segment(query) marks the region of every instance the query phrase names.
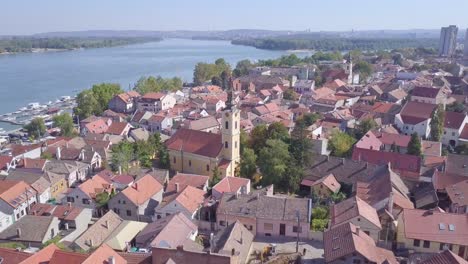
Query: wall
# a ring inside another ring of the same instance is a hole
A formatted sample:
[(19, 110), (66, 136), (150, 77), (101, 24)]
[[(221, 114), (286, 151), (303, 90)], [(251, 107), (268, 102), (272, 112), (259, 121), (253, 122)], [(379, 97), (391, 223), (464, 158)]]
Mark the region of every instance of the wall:
[[(62, 201), (64, 204), (69, 203), (71, 203), (71, 205), (80, 207), (85, 208), (93, 209), (93, 211), (96, 207), (96, 205), (93, 199), (80, 189), (78, 188), (74, 188), (73, 190), (64, 197)], [(89, 204), (87, 204), (83, 203), (83, 199), (85, 199), (89, 200)], [(68, 197), (73, 198), (73, 201), (67, 199)]]
[[(268, 233), (272, 236), (276, 236), (276, 237), (280, 236), (280, 224), (285, 224), (285, 237), (297, 237), (297, 233), (293, 231), (293, 227), (297, 225), (297, 221), (285, 221), (277, 220), (261, 219), (257, 219), (257, 235), (264, 236)], [(302, 229), (299, 235), (302, 238), (308, 238), (309, 235), (310, 225), (309, 223), (301, 221), (300, 225)], [(265, 229), (265, 224), (272, 224), (274, 227), (270, 230)]]
[[(252, 217), (235, 216), (223, 213), (218, 210), (216, 215), (217, 223), (217, 228), (222, 229), (233, 223), (237, 221), (239, 221), (245, 226), (247, 226), (247, 229), (251, 231), (254, 235), (257, 234), (257, 226), (256, 219)], [(224, 225), (221, 224), (224, 223)]]
[(5, 202), (4, 201), (0, 199), (0, 232), (4, 230), (12, 224), (13, 224), (14, 220), (13, 213), (13, 208)]
[(411, 135), (415, 132), (420, 136), (426, 138), (428, 138), (430, 133), (430, 128), (429, 123), (430, 125), (431, 118), (423, 122), (416, 124), (417, 125), (404, 124), (401, 118), (401, 114), (397, 114), (395, 118), (395, 124), (401, 131), (403, 133), (407, 135)]
[(193, 219), (196, 214), (196, 212), (193, 213), (189, 211), (176, 200), (173, 200), (173, 201), (169, 203), (162, 207), (156, 208), (155, 213), (155, 217), (157, 220), (159, 215), (161, 218), (166, 216), (175, 214), (179, 212), (183, 213), (188, 219)]
[(37, 199), (39, 203), (47, 203), (47, 201), (51, 199), (51, 189), (50, 187), (48, 188), (41, 194), (37, 193), (37, 195), (36, 199)]
[[(169, 150), (170, 161), (172, 170), (180, 172), (196, 174), (208, 176), (212, 176), (212, 170), (217, 166), (216, 158), (211, 158), (198, 155), (190, 153), (183, 153), (180, 151)], [(209, 165), (209, 172), (207, 169), (206, 165)], [(174, 158), (175, 157), (176, 161), (174, 164)]]

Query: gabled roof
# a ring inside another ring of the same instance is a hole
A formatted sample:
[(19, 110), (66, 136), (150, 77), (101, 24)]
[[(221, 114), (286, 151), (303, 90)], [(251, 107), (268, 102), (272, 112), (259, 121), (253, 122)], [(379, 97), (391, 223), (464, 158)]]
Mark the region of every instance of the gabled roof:
[(406, 104), (402, 109), (400, 113), (402, 120), (405, 124), (410, 124), (414, 125), (422, 122), (427, 120), (431, 118), (432, 114), (436, 109), (438, 105), (417, 102), (411, 101), (410, 101), (406, 103)]
[(412, 96), (424, 97), (429, 98), (436, 98), (440, 92), (442, 90), (440, 89), (441, 88), (416, 86), (412, 91)]
[(405, 238), (418, 239), (443, 243), (468, 246), (468, 215), (464, 214), (456, 214), (441, 212), (435, 210), (403, 209), (402, 219)]
[(60, 264), (64, 263), (69, 264), (81, 264), (87, 257), (88, 259), (88, 254), (78, 253), (59, 250), (55, 250), (55, 252), (53, 252), (52, 256), (48, 264)]
[(115, 250), (122, 251), (126, 250), (128, 241), (132, 241), (140, 231), (142, 231), (148, 224), (148, 223), (136, 221), (132, 221), (124, 220), (108, 237), (104, 243)]
[(219, 126), (219, 122), (218, 121), (215, 117), (211, 116), (209, 116), (207, 117), (195, 120), (190, 120), (188, 119), (184, 121), (185, 128), (189, 129), (198, 130), (202, 130), (214, 127), (218, 127)]
[(109, 211), (98, 220), (75, 240), (74, 243), (82, 249), (84, 250), (88, 250), (93, 247), (96, 247), (102, 244), (108, 237), (123, 221), (123, 219), (111, 210)]
[(109, 260), (110, 256), (114, 258), (114, 263), (117, 264), (127, 264), (127, 261), (121, 256), (111, 248), (105, 244), (103, 244), (93, 252), (89, 255), (89, 257), (81, 264), (110, 264), (108, 260)]
[(209, 177), (207, 176), (195, 174), (177, 173), (176, 175), (171, 178), (166, 188), (166, 193), (170, 193), (176, 191), (176, 184), (180, 185), (179, 186), (179, 190), (181, 190), (187, 186), (191, 186), (200, 189), (204, 189), (204, 188), (207, 184), (209, 180)]
[(333, 205), (330, 209), (330, 218), (332, 227), (345, 223), (354, 218), (359, 216), (366, 219), (380, 229), (381, 225), (377, 212), (373, 207), (355, 195), (354, 197), (350, 198), (339, 203)]
[(28, 258), (21, 262), (19, 263), (22, 264), (35, 264), (48, 263), (51, 259), (54, 253), (60, 249), (53, 243), (51, 243), (51, 244), (40, 250), (32, 255)]
[(145, 203), (152, 197), (159, 192), (162, 191), (163, 187), (157, 180), (150, 175), (146, 175), (134, 182), (132, 186), (128, 187), (121, 192), (126, 197), (136, 205), (140, 205)]
[(462, 181), (454, 184), (445, 188), (446, 191), (451, 200), (452, 204), (455, 204), (459, 206), (464, 206), (468, 205), (468, 180), (464, 180)]
[(219, 232), (218, 233), (215, 238), (215, 242), (214, 251), (219, 254), (232, 254), (232, 250), (234, 249), (236, 255), (239, 255), (239, 263), (246, 263), (247, 259), (254, 236), (241, 222), (237, 220), (233, 223)]
[[(50, 237), (49, 228), (56, 217), (50, 216), (41, 216), (25, 215), (6, 229), (0, 233), (0, 239), (3, 240), (16, 241), (20, 241), (38, 243), (43, 243), (44, 239)], [(21, 235), (18, 237), (17, 233), (17, 229), (21, 229)]]
[(108, 128), (106, 132), (107, 134), (118, 135), (123, 135), (123, 134), (125, 130), (130, 125), (126, 122), (112, 122), (112, 123)]
[(105, 179), (99, 175), (95, 175), (95, 176), (91, 178), (80, 184), (77, 188), (79, 189), (90, 197), (94, 199), (98, 194), (108, 191), (111, 189), (111, 183), (106, 179)]
[(445, 128), (456, 129), (460, 129), (466, 116), (464, 113), (462, 113), (446, 111), (445, 113), (444, 126)]
[(171, 138), (167, 140), (165, 144), (169, 150), (181, 151), (214, 158), (219, 156), (222, 149), (221, 135), (212, 133), (187, 129), (182, 128), (178, 130)]
[(15, 264), (20, 263), (25, 260), (29, 258), (32, 254), (30, 253), (19, 251), (15, 249), (1, 248), (0, 249), (0, 256), (2, 259), (2, 263), (5, 264)]
[(329, 263), (344, 257), (350, 257), (354, 253), (361, 255), (372, 262), (381, 264), (386, 263), (396, 264), (399, 263), (391, 251), (377, 247), (373, 239), (362, 231), (360, 228), (350, 223), (348, 223), (331, 229), (324, 232), (324, 257), (326, 262)]
[(468, 264), (468, 261), (465, 260), (448, 249), (433, 255), (427, 259), (423, 260), (420, 264)]
[(148, 92), (140, 98), (146, 101), (154, 101), (161, 100), (165, 95), (164, 93), (154, 92)]
[(16, 208), (24, 202), (26, 202), (28, 198), (36, 196), (36, 192), (30, 185), (23, 181), (9, 180), (2, 180), (0, 183), (0, 198), (5, 202), (14, 208)]
[(136, 242), (138, 246), (146, 248), (149, 247), (164, 247), (176, 248), (177, 246), (184, 245), (191, 235), (197, 231), (198, 227), (187, 218), (183, 213), (179, 212), (180, 213), (173, 214), (157, 220), (147, 225), (136, 237)]
[(250, 184), (250, 180), (245, 178), (235, 177), (224, 177), (223, 179), (214, 186), (213, 185), (213, 190), (215, 190), (220, 193), (231, 192), (231, 193), (236, 192), (240, 191), (239, 190), (242, 186), (246, 186)]
[(177, 194), (174, 200), (178, 202), (181, 205), (188, 211), (193, 214), (200, 206), (203, 202), (205, 198), (206, 192), (197, 188), (190, 186), (186, 186), (181, 192)]
[(330, 174), (314, 182), (312, 185), (313, 186), (320, 184), (322, 184), (324, 185), (330, 190), (334, 193), (336, 193), (340, 190), (341, 186), (339, 182), (338, 182), (333, 174)]

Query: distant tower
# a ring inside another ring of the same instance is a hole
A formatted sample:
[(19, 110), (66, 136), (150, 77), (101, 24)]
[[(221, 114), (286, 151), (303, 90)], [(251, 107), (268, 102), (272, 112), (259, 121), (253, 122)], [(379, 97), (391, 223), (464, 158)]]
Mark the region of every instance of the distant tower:
[(351, 53), (349, 53), (348, 63), (347, 67), (348, 79), (348, 84), (353, 84), (353, 65)]
[(442, 27), (441, 30), (439, 44), (439, 56), (450, 57), (454, 55), (455, 54), (457, 39), (458, 28), (454, 25), (450, 25), (449, 27)]
[(228, 98), (226, 103), (226, 107), (223, 111), (222, 116), (222, 127), (221, 131), (222, 133), (223, 151), (222, 151), (224, 159), (231, 161), (231, 169), (227, 172), (227, 176), (235, 176), (234, 173), (240, 161), (240, 111), (238, 110), (234, 101), (234, 98), (231, 78), (227, 78), (223, 85), (228, 94)]
[(464, 56), (468, 58), (468, 30), (467, 28), (465, 36), (464, 49)]

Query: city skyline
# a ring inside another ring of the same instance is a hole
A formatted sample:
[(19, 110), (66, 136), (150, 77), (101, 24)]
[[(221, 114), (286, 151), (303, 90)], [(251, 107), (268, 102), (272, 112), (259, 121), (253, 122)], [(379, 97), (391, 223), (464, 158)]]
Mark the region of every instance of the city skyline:
[[(468, 9), (468, 2), (449, 0), (444, 2), (443, 13), (439, 7), (440, 3), (435, 0), (424, 1), (420, 0), (410, 1), (396, 0), (386, 5), (379, 1), (362, 0), (354, 1), (352, 5), (344, 5), (338, 0), (319, 2), (300, 0), (285, 1), (274, 0), (269, 2), (240, 0), (233, 5), (222, 5), (213, 0), (190, 1), (186, 0), (178, 0), (170, 2), (141, 0), (135, 2), (106, 0), (98, 2), (87, 0), (72, 3), (55, 0), (40, 1), (7, 1), (0, 12), (0, 24), (7, 25), (0, 29), (0, 35), (26, 35), (45, 32), (66, 31), (101, 30), (202, 30), (257, 29), (280, 30), (342, 31), (426, 29), (438, 29), (446, 25), (457, 25), (461, 30), (467, 27), (463, 11)], [(425, 12), (414, 12), (423, 6)]]

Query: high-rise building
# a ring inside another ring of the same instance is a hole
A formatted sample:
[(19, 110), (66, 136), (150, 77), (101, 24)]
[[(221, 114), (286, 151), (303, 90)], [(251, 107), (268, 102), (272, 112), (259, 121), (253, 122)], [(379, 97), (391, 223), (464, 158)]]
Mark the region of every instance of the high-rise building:
[(451, 25), (448, 27), (442, 27), (441, 30), (439, 45), (439, 55), (449, 57), (455, 54), (458, 29), (456, 25)]
[(464, 46), (464, 56), (467, 57), (468, 57), (468, 28), (466, 31)]

